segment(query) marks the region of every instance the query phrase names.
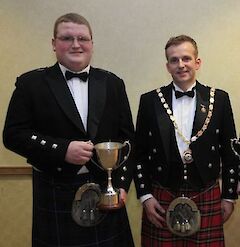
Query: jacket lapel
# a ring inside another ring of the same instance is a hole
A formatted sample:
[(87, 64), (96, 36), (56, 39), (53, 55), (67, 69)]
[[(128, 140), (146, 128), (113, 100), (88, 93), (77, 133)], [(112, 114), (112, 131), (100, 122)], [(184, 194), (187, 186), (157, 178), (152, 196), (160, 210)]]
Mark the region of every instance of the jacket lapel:
[(46, 77), (50, 88), (58, 103), (62, 109), (63, 111), (67, 116), (74, 124), (77, 128), (86, 133), (80, 116), (77, 109), (70, 91), (68, 87), (64, 77), (57, 63), (53, 66), (46, 70)]
[(106, 100), (106, 77), (107, 76), (103, 77), (103, 73), (98, 73), (95, 69), (91, 67), (90, 71), (89, 82), (89, 93), (88, 100), (89, 98), (88, 113), (88, 121), (87, 123), (88, 133), (91, 139), (94, 139), (97, 133), (98, 128), (101, 117), (102, 116)]
[[(158, 95), (157, 96), (155, 102), (155, 108), (157, 119), (158, 126), (162, 140), (162, 142), (165, 152), (167, 161), (169, 161), (171, 152), (170, 151), (170, 144), (171, 140), (173, 137), (173, 125), (170, 119), (168, 114), (167, 114), (165, 109), (162, 104)], [(170, 84), (166, 87), (161, 88), (161, 90), (167, 103), (168, 104), (170, 109), (172, 109), (172, 85)]]
[(199, 130), (201, 130), (208, 113), (209, 103), (209, 89), (198, 82), (197, 81), (196, 88), (196, 101), (197, 99), (196, 105), (196, 109), (193, 126), (192, 132), (192, 136), (196, 135)]

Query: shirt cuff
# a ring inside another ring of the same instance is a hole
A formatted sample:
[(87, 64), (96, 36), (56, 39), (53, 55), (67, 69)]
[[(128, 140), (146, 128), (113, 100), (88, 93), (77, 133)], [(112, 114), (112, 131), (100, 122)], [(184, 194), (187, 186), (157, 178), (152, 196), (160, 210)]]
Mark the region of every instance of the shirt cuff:
[(236, 203), (236, 200), (232, 199), (222, 199), (229, 202), (230, 202), (234, 204)]
[(140, 197), (140, 202), (142, 203), (147, 200), (153, 197), (153, 195), (151, 194), (147, 194), (145, 195)]

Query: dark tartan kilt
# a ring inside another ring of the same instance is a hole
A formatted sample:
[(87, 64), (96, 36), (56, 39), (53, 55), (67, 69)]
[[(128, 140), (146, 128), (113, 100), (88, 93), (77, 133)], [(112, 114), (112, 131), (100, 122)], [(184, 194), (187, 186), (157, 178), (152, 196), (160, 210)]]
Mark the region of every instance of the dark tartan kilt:
[(107, 213), (106, 217), (97, 226), (91, 227), (82, 227), (76, 224), (73, 220), (71, 214), (72, 203), (76, 192), (79, 187), (86, 182), (81, 175), (76, 176), (75, 182), (69, 179), (60, 179), (48, 178), (42, 173), (34, 171), (33, 174), (33, 221), (32, 244), (33, 247), (134, 247), (132, 236), (127, 215), (126, 208), (124, 208)]
[[(201, 214), (201, 223), (200, 230), (195, 234), (191, 236), (185, 237), (176, 236), (169, 231), (165, 222), (163, 228), (156, 228), (148, 219), (143, 209), (142, 228), (142, 247), (224, 247), (224, 242), (223, 223), (221, 209), (221, 202), (219, 182), (216, 185), (205, 191), (201, 193), (192, 191), (184, 192), (184, 196), (191, 198), (196, 203)], [(176, 194), (174, 195), (164, 188), (157, 186), (153, 186), (153, 195), (159, 202), (163, 207), (166, 210), (173, 199), (175, 199)], [(179, 192), (177, 196), (181, 196), (183, 192)]]

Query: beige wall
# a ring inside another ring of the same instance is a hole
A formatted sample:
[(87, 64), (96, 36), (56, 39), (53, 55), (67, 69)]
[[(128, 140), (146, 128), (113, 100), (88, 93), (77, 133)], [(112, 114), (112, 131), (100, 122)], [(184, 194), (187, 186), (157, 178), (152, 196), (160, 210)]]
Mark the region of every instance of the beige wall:
[[(151, 89), (167, 83), (170, 79), (165, 67), (164, 46), (169, 37), (183, 33), (188, 34), (195, 38), (199, 45), (200, 55), (203, 61), (202, 67), (198, 75), (199, 80), (210, 85), (221, 88), (229, 92), (232, 102), (238, 133), (240, 121), (238, 108), (240, 102), (238, 85), (239, 79), (240, 31), (240, 0), (187, 0), (183, 1), (175, 0), (77, 0), (43, 0), (39, 1), (29, 0), (0, 0), (0, 28), (1, 32), (0, 45), (0, 103), (1, 107), (0, 116), (0, 129), (2, 129), (8, 103), (13, 89), (16, 76), (28, 70), (53, 64), (55, 60), (51, 48), (52, 26), (57, 17), (67, 12), (78, 12), (85, 16), (91, 23), (94, 33), (94, 42), (95, 48), (93, 65), (113, 71), (125, 80), (135, 122), (140, 94)], [(15, 246), (22, 247), (30, 247), (31, 227), (31, 176), (0, 176), (0, 246), (9, 247)], [(140, 207), (135, 198), (135, 192), (132, 187), (129, 198), (128, 209), (137, 247), (139, 247), (140, 215)], [(237, 204), (235, 213), (226, 226), (227, 247), (237, 247), (240, 239), (238, 227), (240, 222), (239, 206)], [(0, 142), (0, 165), (25, 165), (25, 160), (18, 156), (6, 150)]]

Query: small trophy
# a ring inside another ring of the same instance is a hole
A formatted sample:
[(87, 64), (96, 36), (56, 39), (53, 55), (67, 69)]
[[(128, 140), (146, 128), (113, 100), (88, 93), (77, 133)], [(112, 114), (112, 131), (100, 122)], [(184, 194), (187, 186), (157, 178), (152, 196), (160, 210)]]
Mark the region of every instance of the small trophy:
[[(102, 169), (106, 171), (107, 171), (108, 177), (108, 181), (107, 188), (106, 188), (101, 192), (100, 201), (98, 205), (98, 208), (102, 210), (111, 210), (120, 208), (122, 206), (122, 202), (120, 200), (119, 195), (119, 191), (118, 189), (114, 189), (112, 185), (112, 177), (111, 175), (113, 170), (116, 169), (122, 165), (128, 158), (131, 150), (131, 146), (129, 141), (125, 141), (123, 144), (118, 142), (114, 142), (108, 141), (110, 142), (105, 142), (99, 143), (94, 146), (100, 166), (94, 161), (92, 160), (94, 164), (95, 164)], [(126, 156), (125, 155), (122, 161), (121, 160), (121, 149), (127, 145), (128, 147), (128, 152)]]
[(230, 140), (231, 142), (231, 147), (235, 155), (240, 159), (240, 140), (236, 138)]
[[(113, 188), (112, 183), (112, 178), (111, 176), (112, 170), (116, 169), (122, 165), (128, 158), (131, 151), (131, 146), (128, 140), (123, 143), (116, 142), (112, 142), (107, 142), (99, 143), (94, 146), (96, 151), (97, 159), (98, 157), (99, 164), (92, 159), (91, 161), (101, 169), (108, 172), (108, 184), (106, 189), (102, 190), (98, 184), (92, 183), (87, 183), (82, 185), (77, 191), (74, 199), (72, 205), (72, 217), (76, 224), (85, 227), (90, 227), (98, 225), (105, 217), (107, 214), (107, 210), (112, 210), (120, 208), (123, 206), (123, 202), (119, 199), (119, 190)], [(128, 147), (128, 151), (126, 156), (120, 162), (121, 156), (121, 149), (127, 145)]]

